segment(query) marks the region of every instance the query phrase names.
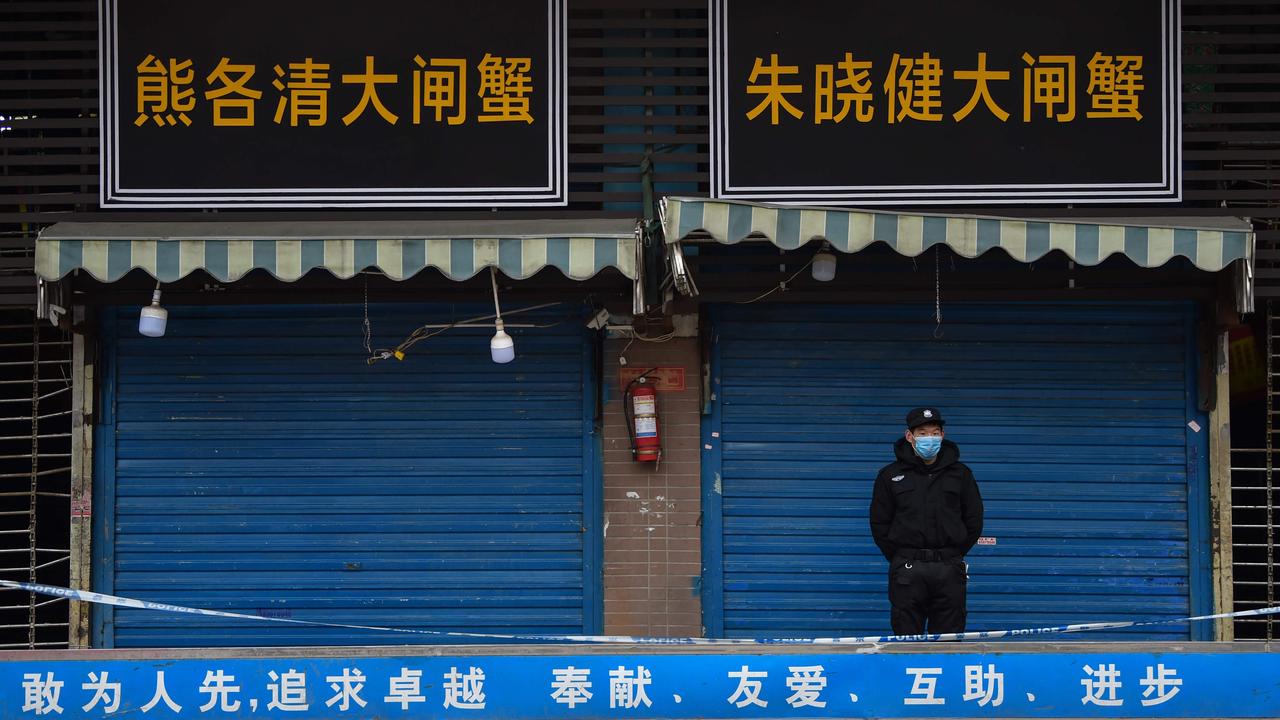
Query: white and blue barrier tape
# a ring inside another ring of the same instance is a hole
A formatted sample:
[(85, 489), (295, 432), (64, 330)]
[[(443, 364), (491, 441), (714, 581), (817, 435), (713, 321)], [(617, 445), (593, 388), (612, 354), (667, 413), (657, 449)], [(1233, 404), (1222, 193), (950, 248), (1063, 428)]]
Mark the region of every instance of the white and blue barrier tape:
[(423, 630), (292, 619), (204, 609), (128, 598), (107, 594), (34, 583), (0, 580), (0, 587), (112, 606), (205, 616), (283, 623), (298, 625), (419, 635), (440, 638), (490, 639), (498, 641), (522, 641), (580, 643), (673, 645), (869, 645), (901, 642), (990, 640), (1176, 624), (1220, 619), (1280, 615), (1280, 606), (1243, 611), (1157, 620), (1084, 623), (1034, 628), (935, 634), (847, 637), (723, 639), (687, 637), (675, 638), (611, 635), (516, 635)]

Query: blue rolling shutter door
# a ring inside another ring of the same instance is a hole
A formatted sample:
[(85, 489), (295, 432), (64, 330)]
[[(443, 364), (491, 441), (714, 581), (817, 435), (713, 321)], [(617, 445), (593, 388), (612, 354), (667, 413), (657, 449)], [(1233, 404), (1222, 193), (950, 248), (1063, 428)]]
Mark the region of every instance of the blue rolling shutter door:
[[(592, 555), (594, 454), (589, 437), (594, 387), (581, 323), (567, 311), (515, 316), (510, 321), (555, 325), (512, 332), (518, 360), (503, 367), (489, 361), (487, 342), (493, 330), (453, 329), (414, 346), (407, 359), (366, 366), (361, 345), (361, 308), (351, 306), (174, 308), (167, 337), (155, 340), (138, 337), (135, 310), (121, 311), (106, 332), (114, 400), (115, 435), (103, 449), (113, 526), (98, 586), (122, 595), (163, 602), (305, 620), (486, 633), (576, 633), (595, 630)], [(116, 609), (106, 614), (103, 643), (120, 647), (416, 643), (431, 638)], [(375, 344), (396, 344), (418, 325), (484, 315), (484, 308), (418, 307), (371, 308)]]
[[(987, 508), (985, 535), (997, 539), (970, 554), (969, 630), (1030, 627), (1087, 621), (1183, 617), (1193, 610), (1191, 583), (1203, 576), (1198, 557), (1189, 557), (1189, 513), (1204, 513), (1205, 481), (1197, 469), (1202, 437), (1187, 427), (1196, 418), (1189, 360), (1191, 307), (1184, 305), (974, 305), (945, 307), (944, 337), (934, 341), (933, 307), (763, 306), (723, 308), (717, 327), (718, 404), (707, 437), (718, 431), (723, 444), (706, 454), (712, 470), (721, 472), (721, 555), (709, 565), (710, 599), (722, 592), (722, 606), (708, 608), (709, 625), (730, 637), (887, 634), (886, 563), (871, 542), (866, 516), (876, 470), (892, 459), (891, 442), (901, 435), (906, 408), (931, 402), (943, 407), (950, 433), (979, 480)], [(1187, 639), (1191, 630), (1183, 624), (1068, 638)]]

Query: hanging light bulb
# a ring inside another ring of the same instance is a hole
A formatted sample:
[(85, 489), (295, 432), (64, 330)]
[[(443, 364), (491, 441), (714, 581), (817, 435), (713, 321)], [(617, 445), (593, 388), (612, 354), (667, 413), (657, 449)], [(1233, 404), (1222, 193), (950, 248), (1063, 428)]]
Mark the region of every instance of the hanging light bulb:
[(836, 274), (837, 260), (828, 243), (824, 243), (823, 247), (813, 258), (811, 269), (812, 276), (814, 280), (822, 282), (828, 282), (833, 280)]
[(509, 363), (514, 359), (515, 355), (513, 339), (504, 331), (502, 322), (500, 319), (496, 321), (496, 332), (490, 342), (491, 355), (493, 362), (501, 364)]
[(138, 328), (141, 335), (149, 337), (161, 337), (165, 335), (167, 324), (167, 310), (160, 306), (161, 291), (159, 282), (153, 292), (151, 306), (146, 306), (141, 309)]
[(495, 333), (490, 342), (491, 355), (493, 362), (503, 364), (511, 362), (515, 356), (513, 339), (505, 332), (500, 313), (496, 280), (496, 269), (490, 265), (491, 275), (491, 282), (494, 296), (495, 308)]

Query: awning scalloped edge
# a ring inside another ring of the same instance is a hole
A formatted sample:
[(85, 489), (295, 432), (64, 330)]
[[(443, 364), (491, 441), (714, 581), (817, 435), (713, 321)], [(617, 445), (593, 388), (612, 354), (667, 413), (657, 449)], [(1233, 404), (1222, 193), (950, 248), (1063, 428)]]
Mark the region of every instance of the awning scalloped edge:
[(255, 270), (264, 270), (281, 281), (293, 282), (315, 269), (323, 269), (344, 280), (366, 269), (376, 269), (395, 280), (405, 280), (428, 268), (435, 268), (453, 280), (465, 280), (492, 265), (512, 279), (526, 279), (546, 267), (555, 267), (571, 280), (585, 280), (612, 266), (633, 281), (636, 275), (636, 236), (568, 237), (268, 240), (264, 239), (40, 239), (37, 243), (36, 271), (39, 276), (47, 281), (57, 280), (78, 269), (103, 282), (114, 282), (135, 269), (141, 269), (162, 282), (173, 282), (201, 270), (221, 281), (232, 282)]
[(697, 199), (664, 198), (662, 215), (664, 232), (668, 244), (688, 239), (709, 239), (730, 245), (752, 237), (765, 239), (784, 249), (795, 249), (813, 240), (825, 240), (838, 250), (852, 254), (876, 242), (884, 242), (902, 255), (913, 257), (940, 243), (948, 246), (963, 257), (973, 258), (999, 247), (1020, 262), (1032, 262), (1057, 249), (1081, 265), (1095, 265), (1115, 254), (1124, 255), (1142, 267), (1159, 267), (1178, 255), (1189, 259), (1200, 269), (1217, 272), (1236, 260), (1253, 258), (1254, 234), (1242, 220), (1229, 229), (1159, 224), (1084, 222), (967, 216), (923, 215), (886, 212), (791, 207)]

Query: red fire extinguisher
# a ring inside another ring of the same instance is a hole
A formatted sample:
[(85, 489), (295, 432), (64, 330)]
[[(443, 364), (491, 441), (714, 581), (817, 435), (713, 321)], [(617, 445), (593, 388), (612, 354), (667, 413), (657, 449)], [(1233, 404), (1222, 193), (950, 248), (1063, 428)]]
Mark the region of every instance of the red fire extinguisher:
[(639, 376), (628, 384), (624, 394), (624, 407), (634, 460), (642, 462), (656, 462), (660, 459), (661, 451), (655, 388), (646, 383), (647, 376), (658, 369), (653, 368)]

